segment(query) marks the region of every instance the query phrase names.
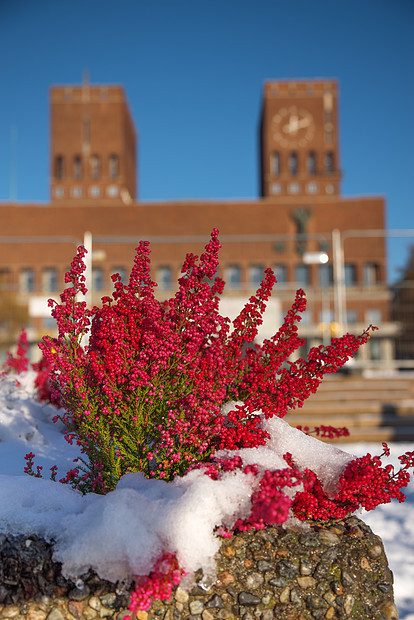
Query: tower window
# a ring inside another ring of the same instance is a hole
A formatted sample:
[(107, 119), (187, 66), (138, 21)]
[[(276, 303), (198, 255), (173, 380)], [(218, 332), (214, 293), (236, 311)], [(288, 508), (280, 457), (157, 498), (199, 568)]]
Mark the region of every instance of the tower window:
[(57, 198), (63, 198), (65, 195), (65, 190), (63, 187), (59, 186), (54, 189), (54, 196)]
[(82, 187), (77, 185), (71, 188), (71, 193), (74, 198), (79, 198), (82, 196), (83, 192)]
[(106, 193), (108, 197), (112, 198), (117, 197), (119, 193), (119, 189), (117, 185), (109, 185), (106, 190)]
[(280, 156), (279, 152), (273, 152), (271, 156), (271, 174), (274, 176), (279, 176), (281, 171), (281, 167)]
[(82, 160), (80, 155), (76, 155), (74, 158), (73, 165), (73, 176), (75, 180), (81, 180), (82, 178)]
[(307, 166), (308, 172), (311, 176), (316, 174), (316, 152), (312, 151), (308, 153), (307, 160)]
[(117, 155), (113, 154), (109, 156), (109, 175), (110, 179), (115, 179), (118, 177), (119, 173), (119, 160)]
[(94, 198), (96, 198), (100, 196), (101, 194), (101, 190), (100, 186), (96, 185), (92, 185), (89, 189), (89, 195)]
[(91, 156), (91, 174), (92, 178), (96, 180), (100, 178), (101, 174), (101, 159), (99, 155), (96, 154)]
[(298, 160), (297, 153), (292, 151), (289, 155), (288, 163), (290, 175), (296, 175), (298, 172)]
[(332, 151), (330, 151), (325, 153), (325, 171), (326, 173), (330, 173), (334, 172), (334, 155)]
[(64, 157), (61, 155), (57, 155), (55, 159), (55, 177), (57, 180), (61, 180), (64, 178), (65, 174), (65, 164)]

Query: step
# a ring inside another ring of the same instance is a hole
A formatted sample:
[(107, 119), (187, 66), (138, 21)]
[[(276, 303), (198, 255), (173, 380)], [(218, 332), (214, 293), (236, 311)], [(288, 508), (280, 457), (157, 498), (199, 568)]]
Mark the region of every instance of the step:
[(330, 379), (330, 375), (324, 377), (317, 391), (329, 392), (338, 390), (355, 391), (370, 391), (379, 389), (384, 390), (407, 392), (414, 392), (414, 378), (403, 380), (375, 379), (364, 380), (358, 379), (338, 379), (336, 378)]
[(376, 380), (350, 379), (352, 380), (344, 379), (328, 379), (332, 375), (325, 376), (320, 383), (320, 389), (327, 390), (329, 391), (337, 388), (355, 390), (367, 390), (378, 389), (403, 390), (401, 391), (409, 390), (413, 390), (414, 386), (414, 377), (406, 380)]
[(342, 444), (362, 442), (380, 443), (383, 442), (414, 442), (414, 427), (400, 427), (396, 429), (388, 427), (383, 428), (369, 429), (352, 429), (349, 436), (336, 439), (325, 439), (321, 438), (322, 441), (329, 443)]
[[(406, 391), (399, 390), (394, 392), (388, 390), (362, 391), (357, 390), (349, 391), (337, 390), (332, 392), (317, 390), (319, 391), (309, 397), (310, 402), (317, 400), (320, 402), (330, 400), (340, 401), (359, 400), (371, 400), (374, 398), (381, 401), (406, 400), (409, 395)], [(414, 399), (410, 400), (414, 403)]]
[(306, 400), (303, 407), (291, 411), (285, 418), (292, 426), (307, 426), (311, 428), (323, 425), (340, 428), (347, 427), (351, 435), (334, 439), (323, 439), (323, 441), (341, 444), (364, 441), (377, 443), (386, 442), (401, 442), (414, 441), (414, 374), (401, 377), (378, 376), (370, 378), (328, 375), (319, 386), (318, 391)]
[[(383, 402), (370, 400), (366, 402), (356, 401), (344, 401), (340, 402), (336, 401), (306, 401), (300, 411), (307, 415), (314, 415), (319, 414), (323, 415), (346, 414), (352, 415), (362, 413), (392, 413), (396, 415), (407, 415), (414, 414), (414, 401), (410, 399), (406, 399), (398, 402)], [(298, 408), (293, 411), (299, 411)]]
[(358, 414), (353, 416), (343, 415), (333, 415), (325, 420), (319, 416), (314, 415), (309, 416), (298, 414), (287, 414), (286, 418), (289, 424), (296, 426), (308, 426), (310, 427), (323, 425), (328, 426), (354, 428), (361, 427), (365, 428), (372, 427), (382, 427), (386, 426), (399, 427), (412, 427), (414, 431), (414, 416), (406, 417), (400, 417), (389, 414)]

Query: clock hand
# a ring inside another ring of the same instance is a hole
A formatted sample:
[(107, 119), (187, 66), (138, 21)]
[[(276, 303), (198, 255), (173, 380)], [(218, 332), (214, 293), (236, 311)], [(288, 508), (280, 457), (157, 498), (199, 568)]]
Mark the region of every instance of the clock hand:
[(309, 126), (310, 122), (310, 120), (306, 118), (299, 120), (297, 125), (299, 129), (300, 128), (301, 128)]
[(300, 120), (296, 117), (291, 117), (288, 124), (284, 125), (283, 128), (284, 133), (295, 134), (297, 133), (299, 129), (304, 128), (310, 125), (310, 120), (306, 118)]
[(299, 120), (297, 116), (292, 116), (289, 118), (289, 122), (285, 125), (282, 128), (285, 133), (293, 133), (293, 134), (297, 133)]

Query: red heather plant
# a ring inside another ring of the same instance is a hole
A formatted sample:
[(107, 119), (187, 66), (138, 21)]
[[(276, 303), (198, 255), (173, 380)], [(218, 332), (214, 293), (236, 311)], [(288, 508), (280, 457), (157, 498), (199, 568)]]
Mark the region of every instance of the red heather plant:
[[(154, 295), (155, 283), (151, 280), (148, 242), (141, 242), (137, 250), (128, 284), (123, 284), (118, 274), (112, 276), (115, 290), (111, 297), (103, 297), (101, 307), (87, 308), (85, 302), (77, 300), (78, 293), (86, 293), (83, 258), (86, 251), (80, 246), (65, 280), (71, 285), (61, 294), (61, 304), (49, 299), (58, 327), (58, 339), (45, 338), (40, 346), (52, 371), (51, 394), (65, 409), (58, 417), (65, 423), (68, 442), (77, 441), (84, 454), (80, 468), (71, 472), (70, 481), (84, 491), (106, 492), (114, 488), (121, 476), (128, 472), (141, 471), (147, 476), (169, 480), (210, 459), (218, 449), (235, 449), (264, 445), (268, 436), (254, 412), (262, 410), (266, 418), (276, 415), (282, 417), (291, 409), (302, 405), (305, 399), (316, 390), (324, 374), (337, 371), (369, 337), (368, 331), (357, 337), (347, 334), (327, 347), (312, 348), (307, 359), (290, 363), (287, 358), (304, 342), (297, 334), (297, 325), (306, 306), (304, 291), (299, 290), (280, 330), (260, 346), (253, 343), (275, 281), (274, 273), (268, 268), (256, 295), (252, 296), (230, 329), (230, 320), (219, 314), (219, 298), (225, 283), (216, 276), (219, 250), (218, 231), (214, 230), (201, 258), (189, 253), (184, 263), (177, 294), (166, 302), (159, 302)], [(222, 405), (229, 401), (243, 401), (225, 416), (220, 412)], [(82, 349), (82, 340), (87, 334), (90, 342)]]
[(59, 400), (56, 400), (56, 395), (52, 395), (50, 389), (50, 380), (51, 368), (44, 356), (36, 363), (30, 364), (28, 355), (29, 349), (29, 344), (26, 331), (22, 328), (17, 343), (17, 350), (15, 355), (8, 351), (6, 360), (3, 364), (0, 376), (12, 373), (17, 374), (27, 371), (31, 367), (36, 373), (34, 384), (37, 391), (37, 398), (43, 402), (50, 402), (56, 406), (60, 406)]
[(29, 344), (26, 331), (22, 329), (18, 338), (16, 355), (14, 355), (8, 350), (6, 360), (2, 367), (2, 375), (3, 375), (9, 372), (13, 372), (19, 374), (28, 370), (29, 366), (28, 352), (29, 350)]

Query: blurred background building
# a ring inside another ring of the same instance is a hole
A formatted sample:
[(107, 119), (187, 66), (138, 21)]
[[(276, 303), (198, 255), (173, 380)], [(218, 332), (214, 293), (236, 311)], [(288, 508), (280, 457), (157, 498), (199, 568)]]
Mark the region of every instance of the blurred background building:
[[(387, 262), (385, 246), (385, 202), (382, 196), (348, 198), (341, 196), (341, 174), (338, 117), (338, 83), (333, 80), (272, 81), (264, 83), (259, 141), (260, 159), (260, 197), (255, 200), (194, 200), (144, 203), (138, 200), (136, 172), (136, 134), (124, 90), (121, 86), (89, 85), (52, 87), (50, 91), (50, 203), (44, 204), (1, 203), (0, 208), (0, 345), (7, 348), (16, 337), (16, 329), (25, 323), (32, 344), (55, 329), (46, 300), (57, 297), (64, 287), (64, 277), (78, 244), (85, 243), (90, 250), (88, 270), (89, 304), (112, 292), (110, 274), (117, 272), (127, 280), (139, 239), (151, 241), (153, 278), (158, 282), (157, 295), (161, 298), (172, 296), (186, 252), (200, 254), (214, 226), (219, 229), (222, 246), (219, 275), (226, 281), (220, 312), (233, 318), (259, 286), (265, 267), (272, 266), (278, 279), (259, 338), (274, 334), (293, 300), (296, 288), (304, 288), (309, 304), (299, 328), (308, 348), (348, 331), (359, 333), (372, 323), (380, 328), (353, 364), (355, 368), (392, 368), (412, 364), (412, 346), (402, 352), (403, 296), (396, 294), (393, 314), (393, 293), (387, 283)], [(160, 180), (167, 162), (160, 160)]]

